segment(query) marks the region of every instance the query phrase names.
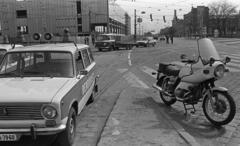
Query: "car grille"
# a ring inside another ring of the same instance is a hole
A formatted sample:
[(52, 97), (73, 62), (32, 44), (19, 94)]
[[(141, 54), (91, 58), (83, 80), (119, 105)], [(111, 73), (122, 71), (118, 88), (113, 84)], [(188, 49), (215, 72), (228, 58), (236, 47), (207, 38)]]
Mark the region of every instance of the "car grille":
[(0, 120), (40, 120), (44, 119), (41, 113), (41, 108), (43, 105), (44, 104), (37, 105), (31, 104), (33, 105), (0, 105)]

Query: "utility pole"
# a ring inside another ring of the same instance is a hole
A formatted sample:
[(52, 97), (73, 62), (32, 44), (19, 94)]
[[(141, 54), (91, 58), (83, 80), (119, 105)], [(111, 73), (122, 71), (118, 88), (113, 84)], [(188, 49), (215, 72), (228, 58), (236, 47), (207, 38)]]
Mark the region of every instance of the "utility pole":
[(134, 11), (134, 40), (136, 43), (136, 31), (137, 27), (136, 18), (136, 8)]
[(89, 7), (89, 37), (91, 33), (91, 7)]

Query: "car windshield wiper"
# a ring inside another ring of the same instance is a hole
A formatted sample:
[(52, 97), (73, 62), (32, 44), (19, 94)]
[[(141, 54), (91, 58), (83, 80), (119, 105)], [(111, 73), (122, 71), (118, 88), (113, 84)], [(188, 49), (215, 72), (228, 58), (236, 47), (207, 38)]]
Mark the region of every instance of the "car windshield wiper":
[(44, 73), (45, 72), (35, 71), (24, 71), (24, 75), (25, 73), (32, 74), (37, 74), (44, 75), (48, 77), (52, 77), (51, 78), (54, 76)]

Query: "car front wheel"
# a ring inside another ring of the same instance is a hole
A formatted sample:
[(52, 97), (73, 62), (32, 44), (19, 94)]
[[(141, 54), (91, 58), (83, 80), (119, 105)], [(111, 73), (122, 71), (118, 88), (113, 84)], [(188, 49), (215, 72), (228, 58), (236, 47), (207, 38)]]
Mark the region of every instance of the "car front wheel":
[(70, 110), (68, 117), (67, 126), (66, 124), (66, 129), (58, 135), (58, 139), (60, 146), (71, 146), (75, 143), (74, 142), (76, 134), (76, 113), (73, 107)]

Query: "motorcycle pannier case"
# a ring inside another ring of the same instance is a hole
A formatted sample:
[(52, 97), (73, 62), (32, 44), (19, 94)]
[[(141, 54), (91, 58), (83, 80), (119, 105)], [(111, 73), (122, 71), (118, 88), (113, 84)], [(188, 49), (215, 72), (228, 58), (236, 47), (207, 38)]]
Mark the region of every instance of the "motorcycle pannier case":
[(165, 72), (165, 68), (170, 64), (168, 63), (159, 63), (158, 73), (159, 72), (160, 73), (164, 73)]

